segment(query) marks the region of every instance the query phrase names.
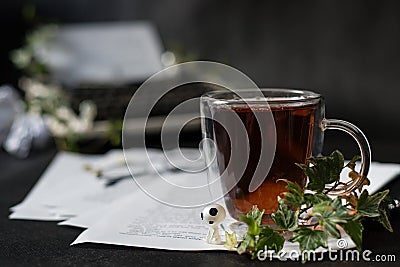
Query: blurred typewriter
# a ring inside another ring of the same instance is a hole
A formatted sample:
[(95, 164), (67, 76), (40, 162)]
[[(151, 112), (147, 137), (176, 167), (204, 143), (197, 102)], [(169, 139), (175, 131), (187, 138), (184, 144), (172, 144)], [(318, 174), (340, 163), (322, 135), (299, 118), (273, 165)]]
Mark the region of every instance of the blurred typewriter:
[[(62, 85), (63, 89), (66, 93), (73, 108), (77, 110), (80, 102), (87, 99), (91, 100), (97, 105), (97, 116), (93, 134), (101, 135), (104, 130), (105, 121), (114, 120), (121, 120), (124, 116), (126, 108), (132, 96), (140, 85), (148, 78), (166, 66), (162, 62), (164, 49), (157, 30), (150, 22), (116, 22), (61, 25), (58, 30), (56, 36), (46, 43), (45, 47), (39, 50), (40, 56), (51, 70), (52, 78)], [(211, 86), (204, 86), (198, 83), (180, 86), (162, 97), (152, 110), (147, 126), (146, 132), (159, 132), (165, 117), (174, 107), (185, 100), (197, 97), (207, 91), (215, 89)], [(187, 117), (191, 117), (199, 112), (199, 106), (193, 106), (177, 115), (177, 125)], [(198, 132), (200, 123), (196, 120), (190, 122), (184, 129)], [(132, 125), (131, 130), (135, 131), (135, 121), (143, 118), (131, 118), (128, 123)], [(156, 91), (148, 92), (148, 96), (160, 93)], [(141, 103), (145, 104), (147, 99), (142, 99)]]

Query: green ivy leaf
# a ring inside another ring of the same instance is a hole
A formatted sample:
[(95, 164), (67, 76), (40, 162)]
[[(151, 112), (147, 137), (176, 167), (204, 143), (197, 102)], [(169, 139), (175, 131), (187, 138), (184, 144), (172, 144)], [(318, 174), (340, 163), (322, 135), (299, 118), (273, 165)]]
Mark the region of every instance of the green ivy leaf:
[(344, 224), (353, 218), (348, 214), (348, 210), (342, 205), (341, 199), (339, 197), (333, 200), (328, 201), (324, 201), (317, 204), (313, 206), (313, 216), (317, 217), (320, 221), (320, 225), (322, 225), (327, 234), (328, 234), (335, 238), (340, 238), (341, 236), (340, 232), (337, 228), (337, 224)]
[(327, 234), (333, 237), (338, 239), (341, 238), (341, 235), (339, 230), (337, 229), (336, 225), (337, 224), (330, 219), (328, 218), (324, 220), (322, 224)]
[(307, 189), (313, 190), (321, 193), (324, 189), (326, 184), (329, 184), (338, 181), (340, 178), (340, 174), (343, 168), (344, 164), (344, 156), (340, 151), (336, 150), (329, 156), (325, 157), (312, 157), (308, 159), (308, 163), (312, 163), (312, 167), (305, 164), (295, 164), (300, 167), (309, 178), (309, 182), (307, 186)]
[(356, 208), (358, 217), (380, 217), (381, 215), (379, 208), (380, 208), (382, 202), (387, 196), (389, 192), (389, 190), (381, 191), (383, 192), (378, 192), (372, 195), (369, 195), (368, 191), (364, 190), (360, 196), (357, 203), (357, 207)]
[(393, 229), (388, 218), (388, 204), (390, 203), (391, 199), (388, 194), (381, 202), (379, 206), (379, 211), (380, 215), (377, 219), (388, 231), (393, 232)]
[(314, 250), (320, 247), (328, 248), (326, 247), (328, 246), (327, 239), (327, 234), (320, 230), (313, 230), (309, 228), (298, 228), (294, 233), (291, 239), (289, 240), (292, 242), (298, 242), (301, 250), (303, 251), (306, 250)]
[(277, 254), (283, 247), (283, 245), (285, 241), (284, 237), (280, 234), (272, 229), (271, 227), (267, 226), (262, 226), (260, 233), (259, 239), (255, 248), (255, 255), (260, 250), (265, 250), (265, 246), (269, 250), (274, 250)]
[[(320, 247), (328, 248), (327, 247), (328, 245), (327, 240), (328, 236), (327, 235), (324, 231), (318, 230), (313, 230), (309, 228), (305, 228), (303, 227), (297, 229), (290, 240), (292, 242), (298, 242), (300, 247), (301, 251), (305, 251), (314, 250)], [(303, 262), (307, 260), (307, 258), (303, 258)], [(307, 257), (307, 253), (304, 253), (305, 257)]]
[(253, 236), (257, 236), (260, 232), (260, 226), (262, 221), (262, 217), (264, 213), (264, 210), (260, 211), (256, 205), (252, 207), (252, 209), (245, 215), (239, 216), (239, 219), (247, 224), (248, 228), (248, 230), (247, 234)]
[(388, 231), (393, 232), (393, 229), (390, 222), (388, 218), (387, 211), (385, 210), (380, 210), (380, 215), (377, 219), (379, 223), (380, 222)]
[(288, 206), (284, 203), (284, 199), (279, 199), (278, 202), (278, 209), (276, 213), (271, 214), (273, 220), (277, 226), (281, 228), (281, 230), (288, 231), (292, 231), (298, 228), (298, 220), (299, 210), (294, 211)]
[(322, 201), (318, 203), (313, 205), (313, 210), (312, 210), (314, 215), (319, 216), (328, 215), (333, 212), (334, 208), (331, 206), (332, 200), (328, 200), (330, 201)]
[(248, 231), (247, 234), (253, 236), (255, 236), (259, 234), (260, 233), (260, 229), (259, 225), (261, 225), (253, 218), (245, 216), (239, 216), (239, 219), (245, 223), (246, 223), (248, 227)]
[(319, 203), (326, 201), (331, 201), (331, 200), (326, 194), (320, 193), (316, 193), (314, 194), (304, 194), (304, 201), (307, 207), (311, 207)]
[(304, 192), (302, 188), (296, 183), (290, 181), (286, 179), (279, 179), (287, 183), (286, 189), (289, 191), (284, 193), (284, 198), (286, 203), (295, 207), (300, 207), (304, 202)]
[(334, 215), (330, 217), (335, 217), (336, 223), (340, 223), (341, 221), (352, 220), (354, 219), (354, 217), (350, 215), (349, 216), (348, 210), (342, 203), (342, 198), (340, 197), (336, 197), (332, 202), (332, 206), (334, 209)]
[(341, 225), (345, 231), (351, 238), (355, 244), (358, 250), (361, 250), (362, 244), (362, 238), (363, 226), (361, 222), (357, 220), (353, 220)]
[(246, 217), (254, 219), (258, 225), (261, 225), (262, 219), (264, 212), (264, 210), (260, 211), (256, 205), (254, 205), (250, 211), (245, 215)]
[(235, 232), (229, 233), (225, 231), (226, 242), (225, 242), (224, 246), (230, 250), (234, 250), (238, 243), (237, 238), (237, 236)]
[(252, 259), (255, 259), (259, 250), (263, 250), (266, 245), (268, 249), (272, 249), (278, 252), (283, 248), (284, 241), (284, 237), (279, 233), (275, 231), (270, 227), (261, 225), (261, 221), (264, 211), (259, 211), (255, 205), (251, 211), (244, 216), (240, 216), (240, 219), (248, 225), (248, 230), (244, 237), (242, 242), (238, 246), (237, 250), (239, 254), (248, 253), (252, 254)]

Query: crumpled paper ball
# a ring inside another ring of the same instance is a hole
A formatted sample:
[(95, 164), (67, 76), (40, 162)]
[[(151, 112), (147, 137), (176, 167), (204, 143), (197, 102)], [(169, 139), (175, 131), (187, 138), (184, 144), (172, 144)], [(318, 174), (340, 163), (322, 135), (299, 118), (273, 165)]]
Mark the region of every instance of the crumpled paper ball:
[(10, 86), (5, 85), (0, 87), (0, 144), (2, 144), (4, 149), (10, 154), (20, 158), (26, 158), (33, 147), (38, 148), (44, 147), (48, 141), (49, 135), (46, 125), (42, 117), (36, 114), (24, 113), (25, 106), (22, 100), (20, 99), (16, 90)]

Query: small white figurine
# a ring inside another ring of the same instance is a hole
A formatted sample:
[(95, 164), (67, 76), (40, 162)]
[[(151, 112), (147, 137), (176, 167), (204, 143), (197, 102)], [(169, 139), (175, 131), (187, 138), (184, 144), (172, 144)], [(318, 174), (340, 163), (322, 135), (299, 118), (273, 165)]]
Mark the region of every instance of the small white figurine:
[(206, 242), (210, 244), (222, 244), (221, 238), (219, 234), (218, 227), (224, 220), (226, 216), (225, 208), (218, 204), (211, 204), (213, 205), (206, 206), (201, 213), (201, 218), (203, 222), (209, 226), (209, 230), (206, 238)]

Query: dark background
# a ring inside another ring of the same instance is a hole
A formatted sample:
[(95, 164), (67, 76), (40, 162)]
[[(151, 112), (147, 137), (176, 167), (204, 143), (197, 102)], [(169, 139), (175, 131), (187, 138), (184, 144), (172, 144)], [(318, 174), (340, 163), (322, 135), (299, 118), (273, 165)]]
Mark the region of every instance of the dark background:
[[(154, 22), (159, 30), (166, 49), (173, 49), (178, 47), (186, 53), (194, 55), (199, 59), (217, 61), (228, 64), (244, 72), (260, 86), (306, 88), (322, 93), (326, 99), (328, 117), (348, 120), (356, 124), (365, 132), (371, 143), (374, 160), (400, 162), (400, 153), (396, 153), (400, 143), (397, 139), (400, 135), (400, 110), (398, 101), (400, 97), (400, 1), (330, 1), (326, 0), (304, 1), (249, 1), (177, 0), (162, 1), (148, 0), (64, 0), (60, 1), (42, 0), (31, 1), (9, 0), (0, 0), (0, 83), (16, 83), (19, 73), (14, 70), (8, 59), (8, 50), (20, 46), (25, 32), (32, 25), (22, 20), (21, 11), (23, 4), (30, 3), (36, 7), (37, 20), (44, 22), (72, 23), (79, 22), (127, 20), (145, 19)], [(351, 139), (343, 134), (327, 133), (327, 149), (340, 148), (344, 150), (347, 157), (356, 152), (355, 145)], [(389, 159), (387, 150), (395, 151)]]
[[(34, 1), (0, 0), (0, 84), (9, 83), (16, 85), (20, 73), (14, 69), (8, 58), (9, 50), (21, 46), (26, 31), (39, 21), (65, 23), (146, 19), (153, 21), (159, 30), (166, 48), (173, 50), (178, 47), (186, 53), (194, 55), (199, 59), (217, 61), (228, 64), (246, 73), (260, 86), (306, 88), (322, 93), (326, 99), (328, 117), (346, 119), (356, 124), (365, 132), (371, 143), (374, 160), (400, 163), (400, 106), (398, 102), (400, 98), (400, 1), (354, 1), (350, 0), (278, 1), (178, 0), (161, 1), (149, 0), (40, 0)], [(36, 151), (26, 160), (17, 159), (0, 151), (0, 261), (2, 266), (105, 265), (156, 266), (250, 266), (271, 264), (266, 262), (254, 262), (243, 256), (219, 252), (176, 252), (102, 245), (86, 244), (70, 247), (69, 243), (75, 239), (81, 230), (55, 226), (55, 222), (8, 221), (9, 207), (21, 201), (36, 182), (57, 151), (53, 147), (44, 151)], [(392, 222), (395, 233), (391, 234), (376, 223), (365, 221), (364, 249), (371, 249), (374, 253), (399, 255), (398, 232), (400, 219), (398, 210), (392, 214)], [(345, 152), (347, 159), (357, 152), (353, 141), (348, 136), (334, 132), (327, 132), (326, 152), (338, 147)], [(382, 264), (371, 262), (314, 262), (306, 266), (382, 266)], [(22, 20), (21, 10), (25, 3), (35, 4), (38, 17), (33, 24)], [(386, 187), (391, 189), (393, 196), (398, 196), (400, 191), (399, 178)], [(274, 261), (273, 266), (283, 266), (284, 262)], [(304, 266), (299, 263), (289, 262), (290, 266)], [(187, 144), (192, 144), (189, 134)]]

